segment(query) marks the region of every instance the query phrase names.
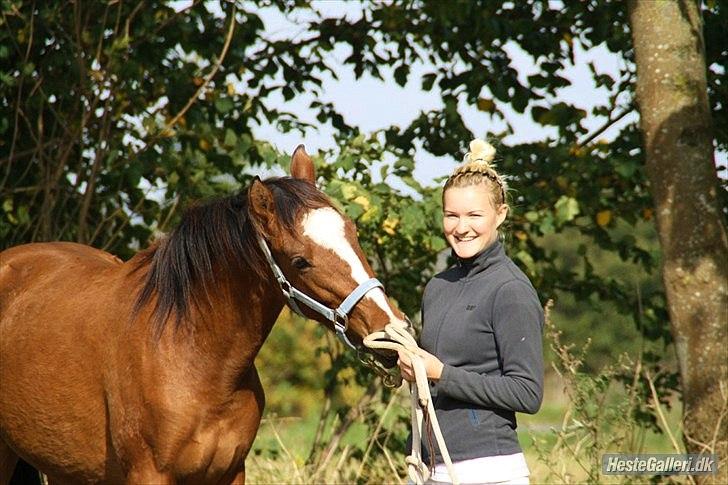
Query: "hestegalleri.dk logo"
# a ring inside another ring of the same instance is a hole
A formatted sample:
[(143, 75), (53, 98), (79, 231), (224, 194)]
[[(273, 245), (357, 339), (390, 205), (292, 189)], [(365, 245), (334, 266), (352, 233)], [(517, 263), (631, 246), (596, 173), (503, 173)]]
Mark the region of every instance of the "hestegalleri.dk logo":
[(606, 475), (682, 475), (717, 474), (718, 458), (716, 454), (630, 454), (610, 453), (602, 455), (602, 473)]

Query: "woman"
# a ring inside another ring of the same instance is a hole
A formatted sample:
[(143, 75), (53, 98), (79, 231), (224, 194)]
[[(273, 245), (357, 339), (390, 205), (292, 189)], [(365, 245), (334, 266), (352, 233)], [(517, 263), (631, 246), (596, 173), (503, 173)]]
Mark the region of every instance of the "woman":
[[(516, 435), (516, 412), (533, 414), (540, 408), (543, 391), (543, 362), (542, 349), (543, 311), (536, 293), (530, 281), (505, 253), (498, 236), (498, 228), (505, 220), (509, 209), (505, 199), (506, 183), (490, 164), (495, 154), (493, 147), (481, 140), (473, 140), (462, 165), (448, 178), (443, 191), (443, 218), (444, 234), (458, 260), (456, 265), (432, 278), (425, 289), (422, 306), (423, 328), (419, 345), (428, 352), (424, 359), (438, 419), (459, 483), (528, 483), (529, 472)], [(451, 481), (438, 449), (431, 482)], [(404, 378), (413, 382), (414, 376), (410, 361), (400, 353), (399, 367)]]

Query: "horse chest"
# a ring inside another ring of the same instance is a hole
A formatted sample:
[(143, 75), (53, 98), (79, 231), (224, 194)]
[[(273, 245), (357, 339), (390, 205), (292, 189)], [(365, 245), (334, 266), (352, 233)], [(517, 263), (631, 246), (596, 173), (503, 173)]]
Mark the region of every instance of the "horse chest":
[(187, 422), (181, 421), (176, 429), (167, 429), (160, 438), (165, 442), (160, 442), (157, 451), (162, 459), (161, 468), (172, 468), (175, 476), (182, 478), (191, 483), (215, 483), (242, 470), (245, 458), (253, 443), (258, 427), (262, 411), (262, 399), (253, 389), (246, 389), (238, 394), (224, 409), (218, 408), (215, 413), (207, 413), (207, 418), (200, 418), (198, 414), (196, 419)]
[(218, 479), (223, 476), (241, 468), (245, 457), (252, 444), (255, 435), (251, 436), (239, 427), (234, 428), (235, 420), (229, 419), (212, 423), (196, 432), (180, 447), (175, 459), (175, 475), (187, 477), (197, 477), (205, 481)]

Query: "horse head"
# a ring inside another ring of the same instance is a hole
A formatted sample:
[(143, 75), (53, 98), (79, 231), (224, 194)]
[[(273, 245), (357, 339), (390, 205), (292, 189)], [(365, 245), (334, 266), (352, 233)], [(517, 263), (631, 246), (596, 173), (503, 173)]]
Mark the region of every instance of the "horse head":
[[(292, 155), (291, 178), (304, 183), (307, 190), (316, 191), (319, 197), (310, 197), (326, 202), (304, 205), (292, 219), (296, 222), (288, 227), (282, 225), (280, 212), (287, 209), (274, 192), (277, 188), (257, 179), (251, 184), (248, 194), (250, 219), (258, 232), (262, 248), (291, 308), (309, 318), (319, 321), (338, 334), (342, 341), (361, 351), (363, 338), (373, 332), (381, 330), (388, 324), (396, 322), (408, 326), (407, 319), (400, 310), (390, 304), (381, 284), (374, 277), (374, 273), (359, 244), (356, 227), (353, 221), (336, 209), (315, 187), (315, 169), (312, 161), (301, 144)], [(396, 354), (386, 351), (374, 351), (377, 359), (388, 368), (396, 365)]]

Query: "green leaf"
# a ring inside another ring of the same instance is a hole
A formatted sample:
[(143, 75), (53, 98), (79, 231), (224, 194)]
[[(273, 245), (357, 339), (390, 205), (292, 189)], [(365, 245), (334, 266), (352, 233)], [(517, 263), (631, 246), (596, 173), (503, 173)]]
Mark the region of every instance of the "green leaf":
[(383, 180), (385, 180), (389, 174), (389, 166), (385, 164), (380, 167), (380, 178)]
[(519, 260), (528, 270), (529, 274), (536, 274), (536, 265), (534, 260), (528, 252), (524, 251), (518, 251), (515, 255), (515, 259)]
[(408, 186), (419, 192), (421, 192), (423, 189), (422, 185), (413, 177), (409, 175), (401, 176), (401, 180)]
[(625, 160), (618, 160), (615, 164), (614, 170), (625, 179), (630, 179), (638, 169), (638, 165), (636, 161), (631, 159)]
[(168, 176), (166, 181), (168, 186), (172, 189), (176, 188), (179, 182), (180, 178), (179, 174), (175, 171), (172, 171)]
[(31, 220), (29, 211), (27, 206), (25, 205), (21, 205), (18, 209), (17, 213), (18, 223), (22, 225), (26, 225), (30, 223)]
[(221, 96), (216, 99), (214, 103), (215, 107), (219, 113), (224, 114), (228, 113), (230, 111), (234, 108), (234, 103), (229, 97), (225, 96)]
[(357, 219), (365, 212), (364, 208), (360, 205), (355, 203), (345, 205), (345, 211), (348, 216), (353, 219)]
[(408, 64), (402, 64), (396, 68), (394, 72), (394, 78), (397, 83), (398, 84), (403, 87), (407, 84), (407, 78), (410, 70)]
[(406, 158), (400, 158), (395, 161), (394, 166), (395, 171), (399, 174), (406, 173), (410, 173), (414, 170), (415, 164), (413, 159), (404, 157)]
[(556, 221), (559, 225), (572, 220), (578, 215), (580, 211), (578, 202), (573, 198), (565, 196), (561, 196), (554, 205)]
[(402, 225), (406, 227), (416, 231), (423, 227), (425, 220), (423, 217), (422, 210), (418, 206), (414, 205), (409, 205), (400, 212), (401, 216), (401, 221)]
[(422, 90), (425, 91), (430, 91), (432, 88), (437, 75), (436, 73), (431, 73), (423, 75), (422, 80)]
[(359, 134), (350, 141), (350, 146), (352, 147), (361, 149), (364, 146), (365, 142), (365, 135), (362, 133)]
[(240, 154), (243, 155), (250, 149), (253, 144), (252, 138), (249, 134), (245, 133), (239, 137), (236, 147), (236, 151)]
[(142, 165), (139, 163), (128, 166), (125, 173), (130, 186), (134, 187), (138, 186), (142, 177), (143, 170), (142, 169)]
[(237, 135), (232, 130), (228, 128), (225, 132), (224, 144), (228, 147), (235, 147), (237, 143)]
[(8, 198), (3, 201), (3, 209), (8, 220), (11, 224), (16, 225), (18, 224), (18, 221), (13, 213), (13, 209), (14, 203), (13, 199)]
[(543, 235), (551, 234), (555, 232), (554, 219), (551, 214), (546, 214), (541, 218), (539, 225), (539, 229)]
[(342, 196), (345, 200), (351, 200), (356, 197), (358, 190), (357, 185), (343, 182), (340, 187), (340, 192)]
[(439, 252), (448, 247), (448, 245), (444, 238), (438, 236), (432, 235), (429, 239), (432, 250), (436, 252)]

